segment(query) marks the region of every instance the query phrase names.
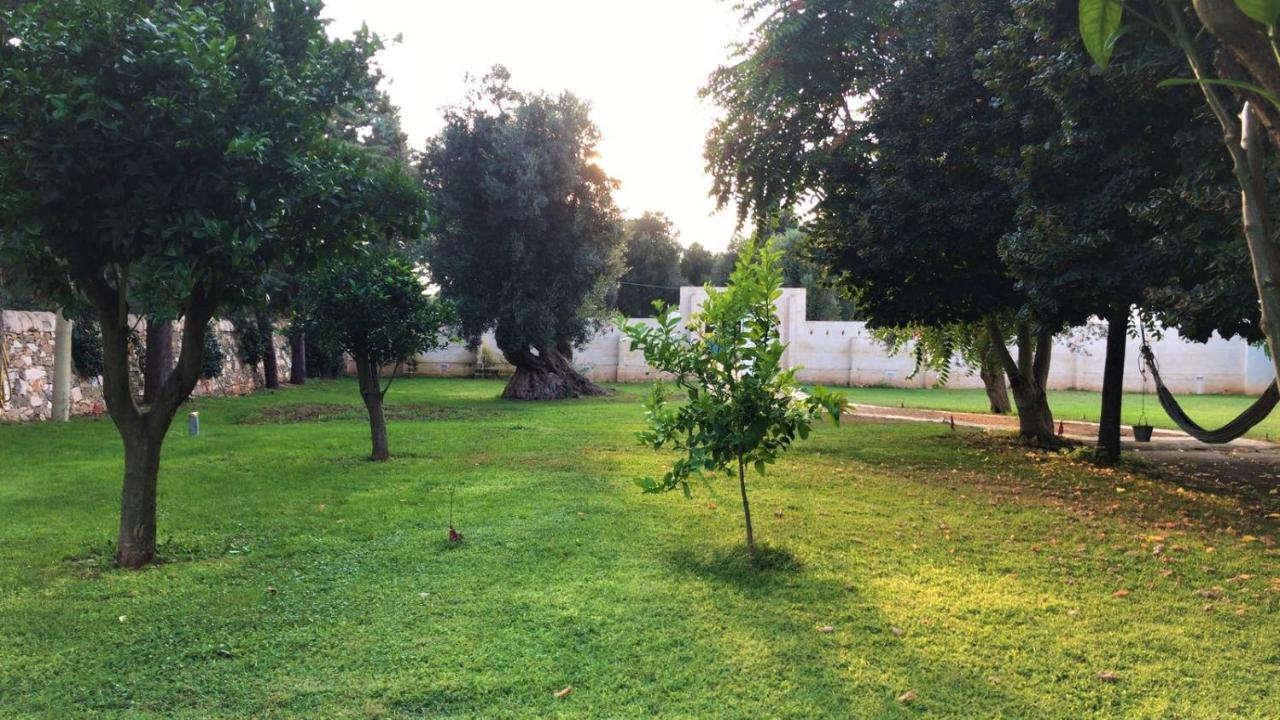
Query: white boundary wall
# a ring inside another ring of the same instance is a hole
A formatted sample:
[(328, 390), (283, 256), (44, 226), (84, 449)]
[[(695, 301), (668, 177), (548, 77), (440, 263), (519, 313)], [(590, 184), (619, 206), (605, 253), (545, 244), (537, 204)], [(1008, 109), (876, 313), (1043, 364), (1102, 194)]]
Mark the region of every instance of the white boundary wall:
[[(805, 320), (805, 289), (786, 288), (778, 302), (782, 339), (790, 345), (782, 361), (788, 367), (799, 367), (798, 376), (801, 382), (845, 386), (933, 387), (937, 381), (936, 373), (926, 372), (913, 376), (914, 360), (909, 350), (892, 356), (871, 335), (864, 322), (818, 322)], [(1175, 393), (1230, 393), (1261, 394), (1273, 378), (1272, 364), (1263, 351), (1239, 339), (1225, 340), (1216, 336), (1204, 344), (1185, 341), (1174, 330), (1167, 330), (1161, 339), (1151, 342), (1166, 384)], [(575, 353), (574, 364), (592, 379), (601, 382), (643, 382), (653, 378), (639, 353), (632, 352), (620, 330), (608, 326)], [(1081, 333), (1082, 340), (1059, 338), (1055, 344), (1049, 382), (1050, 388), (1101, 391), (1106, 332)], [(458, 343), (439, 351), (420, 355), (413, 373), (420, 376), (471, 376), (478, 367), (477, 355)], [(1137, 392), (1143, 383), (1138, 368), (1138, 340), (1129, 339), (1124, 387)], [(688, 319), (706, 297), (703, 287), (682, 287), (679, 308), (682, 317)], [(956, 388), (982, 388), (981, 380), (973, 370), (960, 366), (953, 369), (948, 386)], [(489, 333), (482, 340), (483, 353), (491, 359), (489, 365), (505, 375), (511, 372)]]

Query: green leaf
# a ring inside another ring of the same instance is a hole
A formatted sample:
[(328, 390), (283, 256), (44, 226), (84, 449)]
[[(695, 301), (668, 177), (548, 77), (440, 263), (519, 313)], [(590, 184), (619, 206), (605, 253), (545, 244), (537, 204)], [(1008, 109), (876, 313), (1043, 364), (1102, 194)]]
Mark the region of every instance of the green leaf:
[(1123, 17), (1123, 6), (1119, 0), (1079, 0), (1078, 10), (1079, 16), (1079, 30), (1087, 51), (1093, 60), (1100, 66), (1104, 68), (1108, 66), (1121, 25)]
[(1280, 15), (1280, 0), (1235, 0), (1235, 4), (1245, 15), (1258, 22), (1268, 26), (1275, 24)]
[(759, 475), (764, 476), (765, 474), (765, 462), (762, 460), (755, 460), (754, 466)]
[(1254, 93), (1269, 101), (1275, 108), (1280, 109), (1280, 98), (1261, 87), (1251, 83), (1226, 79), (1171, 78), (1161, 81), (1156, 87), (1163, 88), (1190, 85), (1216, 85), (1228, 87)]

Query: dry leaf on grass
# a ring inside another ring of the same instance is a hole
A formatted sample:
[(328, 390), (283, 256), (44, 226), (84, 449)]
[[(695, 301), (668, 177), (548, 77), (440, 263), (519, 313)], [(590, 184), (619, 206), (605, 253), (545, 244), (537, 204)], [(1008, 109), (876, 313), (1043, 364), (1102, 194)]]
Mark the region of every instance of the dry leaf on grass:
[(914, 690), (909, 690), (897, 698), (899, 703), (905, 704), (909, 704), (918, 698), (918, 693)]
[(554, 697), (558, 699), (562, 699), (568, 696), (573, 690), (573, 686), (569, 685), (554, 693)]

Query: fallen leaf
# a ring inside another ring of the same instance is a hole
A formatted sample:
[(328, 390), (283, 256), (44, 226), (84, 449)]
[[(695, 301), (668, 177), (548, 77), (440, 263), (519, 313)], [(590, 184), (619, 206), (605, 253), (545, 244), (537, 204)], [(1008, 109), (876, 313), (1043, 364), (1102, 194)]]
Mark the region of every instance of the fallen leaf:
[(896, 637), (900, 637), (905, 633), (901, 628), (894, 626), (890, 626), (890, 632)]
[(834, 627), (829, 625), (825, 625), (827, 626), (822, 626), (818, 628), (818, 632), (826, 634), (833, 633), (834, 631)]
[(569, 685), (554, 693), (554, 697), (558, 699), (562, 699), (568, 696), (573, 690), (573, 686)]
[(1112, 597), (1117, 598), (1122, 598), (1126, 597), (1130, 595), (1130, 591), (1127, 589), (1120, 589), (1112, 593)]
[(1119, 676), (1115, 673), (1111, 671), (1104, 671), (1098, 673), (1096, 677), (1103, 682), (1114, 683), (1119, 680)]
[(897, 698), (899, 703), (905, 704), (909, 704), (918, 698), (918, 693), (914, 690), (909, 690)]

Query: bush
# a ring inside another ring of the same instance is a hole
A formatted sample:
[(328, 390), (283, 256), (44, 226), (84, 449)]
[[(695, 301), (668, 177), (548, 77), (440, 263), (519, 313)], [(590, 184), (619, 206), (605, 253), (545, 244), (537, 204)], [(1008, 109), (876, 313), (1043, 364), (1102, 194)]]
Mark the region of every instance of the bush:
[(222, 373), (225, 360), (225, 354), (219, 339), (215, 320), (209, 324), (205, 337), (202, 359), (200, 378), (208, 380), (218, 378)]
[(91, 315), (85, 313), (73, 319), (72, 332), (72, 362), (75, 373), (83, 379), (95, 378), (102, 375), (104, 362), (102, 340), (99, 325)]

